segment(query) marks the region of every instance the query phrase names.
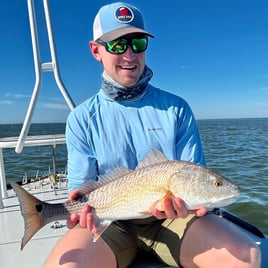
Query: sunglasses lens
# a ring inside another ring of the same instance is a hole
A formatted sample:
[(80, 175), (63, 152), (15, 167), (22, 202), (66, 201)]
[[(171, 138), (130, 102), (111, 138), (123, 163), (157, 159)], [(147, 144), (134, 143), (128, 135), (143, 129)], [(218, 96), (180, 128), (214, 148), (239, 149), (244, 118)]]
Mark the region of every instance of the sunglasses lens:
[(125, 39), (119, 39), (115, 40), (112, 41), (108, 42), (107, 43), (107, 49), (110, 53), (117, 54), (121, 54), (125, 52), (127, 48), (127, 40)]
[(106, 50), (111, 53), (114, 54), (122, 54), (126, 52), (129, 43), (130, 45), (131, 43), (131, 47), (133, 51), (133, 52), (138, 53), (142, 52), (146, 50), (148, 45), (148, 38), (146, 37), (142, 37), (144, 38), (136, 38), (128, 39), (122, 38), (107, 42), (103, 42), (99, 40), (99, 43), (106, 46)]
[(147, 47), (148, 43), (148, 39), (145, 37), (143, 38), (135, 38), (131, 39), (132, 45), (132, 47), (133, 51), (137, 53), (145, 51)]

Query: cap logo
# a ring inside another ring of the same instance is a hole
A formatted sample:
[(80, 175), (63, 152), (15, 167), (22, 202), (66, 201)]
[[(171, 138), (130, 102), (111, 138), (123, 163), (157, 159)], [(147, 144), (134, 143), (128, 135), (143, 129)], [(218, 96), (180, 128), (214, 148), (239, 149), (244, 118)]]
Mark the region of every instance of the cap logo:
[(131, 22), (134, 18), (134, 15), (131, 9), (127, 7), (123, 6), (122, 6), (118, 8), (117, 8), (115, 12), (115, 16), (118, 21), (122, 23), (127, 23)]

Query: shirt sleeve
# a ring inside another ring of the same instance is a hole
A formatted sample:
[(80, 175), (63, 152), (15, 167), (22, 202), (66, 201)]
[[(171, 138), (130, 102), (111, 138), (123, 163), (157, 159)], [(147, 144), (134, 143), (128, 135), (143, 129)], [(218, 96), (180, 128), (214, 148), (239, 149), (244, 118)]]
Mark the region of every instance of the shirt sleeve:
[(66, 141), (68, 153), (68, 190), (70, 191), (80, 187), (84, 184), (89, 180), (96, 180), (97, 176), (97, 162), (94, 156), (88, 140), (86, 121), (82, 119), (77, 117), (75, 113), (71, 112), (67, 120), (66, 129)]
[(185, 101), (185, 104), (178, 117), (178, 127), (176, 141), (176, 147), (177, 159), (193, 162), (202, 165), (206, 165), (200, 137), (196, 121), (189, 105)]

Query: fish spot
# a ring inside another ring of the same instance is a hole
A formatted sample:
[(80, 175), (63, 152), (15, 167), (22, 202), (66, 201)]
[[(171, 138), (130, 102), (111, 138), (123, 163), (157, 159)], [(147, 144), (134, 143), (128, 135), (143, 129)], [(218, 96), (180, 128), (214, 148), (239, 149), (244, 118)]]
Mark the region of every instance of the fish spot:
[(43, 205), (42, 204), (38, 204), (34, 207), (36, 207), (36, 211), (40, 213), (43, 209)]
[(223, 182), (219, 180), (216, 180), (214, 183), (215, 186), (218, 187), (222, 186), (223, 184)]

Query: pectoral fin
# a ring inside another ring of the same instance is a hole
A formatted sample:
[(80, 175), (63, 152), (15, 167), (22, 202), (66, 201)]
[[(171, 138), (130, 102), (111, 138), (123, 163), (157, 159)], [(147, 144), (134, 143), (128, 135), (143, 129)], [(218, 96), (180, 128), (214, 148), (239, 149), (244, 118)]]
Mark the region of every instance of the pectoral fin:
[(106, 220), (102, 221), (99, 221), (99, 222), (96, 227), (97, 231), (94, 233), (93, 238), (93, 242), (97, 242), (97, 241), (104, 232), (109, 226), (112, 222), (111, 220)]
[(174, 198), (174, 194), (173, 196), (172, 192), (168, 191), (166, 193), (161, 199), (157, 200), (151, 204), (151, 205), (148, 211), (145, 211), (139, 212), (144, 215), (151, 214), (152, 214), (153, 209), (155, 209), (155, 208), (159, 210), (160, 211), (165, 211), (165, 204), (164, 204), (166, 199), (169, 198)]

